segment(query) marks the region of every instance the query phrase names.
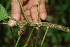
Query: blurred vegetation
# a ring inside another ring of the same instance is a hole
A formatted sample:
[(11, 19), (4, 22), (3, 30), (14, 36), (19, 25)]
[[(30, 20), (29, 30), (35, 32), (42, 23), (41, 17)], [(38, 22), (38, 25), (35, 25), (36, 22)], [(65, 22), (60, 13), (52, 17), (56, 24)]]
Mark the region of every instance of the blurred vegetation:
[[(41, 20), (44, 22), (49, 22), (60, 25), (63, 25), (67, 27), (70, 27), (70, 0), (46, 0), (46, 10), (48, 15), (46, 19), (47, 20)], [(48, 34), (47, 32), (46, 38), (42, 47), (70, 47), (70, 33), (67, 33), (60, 30), (54, 29), (49, 29)], [(12, 27), (12, 28), (7, 25), (0, 24), (0, 47), (14, 47), (15, 44), (17, 40), (18, 34), (17, 36), (17, 31), (19, 31), (19, 27)], [(10, 16), (11, 8), (11, 1), (9, 0), (0, 0), (0, 4), (4, 6), (4, 7)], [(23, 45), (23, 43), (24, 45), (26, 41), (28, 36), (29, 36), (29, 33), (30, 29), (32, 29), (32, 28), (28, 28), (24, 31), (26, 31), (26, 33), (22, 35), (21, 39), (18, 45), (18, 47), (22, 47)], [(40, 32), (39, 38), (38, 45), (40, 44), (46, 29), (46, 27), (41, 27)], [(32, 42), (35, 40), (31, 38), (28, 46), (26, 47), (32, 47)], [(0, 21), (0, 23), (5, 22), (9, 21), (8, 20), (8, 19), (5, 21)], [(35, 32), (32, 37), (35, 37), (36, 33), (37, 32)]]

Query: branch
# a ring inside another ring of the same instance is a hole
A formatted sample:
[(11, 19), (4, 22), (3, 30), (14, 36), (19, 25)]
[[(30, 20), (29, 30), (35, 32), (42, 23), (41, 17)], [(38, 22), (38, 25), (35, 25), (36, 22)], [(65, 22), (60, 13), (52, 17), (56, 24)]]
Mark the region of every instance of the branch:
[(34, 22), (29, 23), (25, 22), (21, 22), (15, 19), (10, 17), (10, 16), (5, 15), (1, 13), (0, 14), (0, 15), (4, 15), (2, 16), (7, 17), (15, 21), (16, 21), (18, 26), (26, 26), (24, 25), (30, 26), (34, 26), (35, 25), (40, 27), (41, 26), (46, 26), (50, 28), (61, 30), (66, 32), (70, 32), (70, 28), (68, 27), (67, 27), (60, 25), (50, 23), (46, 22), (40, 22), (32, 23)]
[(70, 32), (70, 28), (68, 27), (67, 27), (60, 25), (50, 23), (46, 22), (37, 22), (39, 23), (35, 22), (37, 23), (31, 22), (30, 24), (26, 22), (22, 22), (24, 23), (17, 23), (17, 25), (22, 26), (26, 26), (24, 25), (29, 26), (34, 26), (35, 25), (40, 27), (41, 26), (46, 26), (50, 28), (61, 30), (66, 32)]
[(18, 1), (22, 10), (22, 12), (24, 15), (25, 20), (30, 23), (30, 21), (29, 21), (27, 16), (26, 15), (25, 10), (24, 12), (24, 7), (22, 6), (22, 2), (19, 0)]

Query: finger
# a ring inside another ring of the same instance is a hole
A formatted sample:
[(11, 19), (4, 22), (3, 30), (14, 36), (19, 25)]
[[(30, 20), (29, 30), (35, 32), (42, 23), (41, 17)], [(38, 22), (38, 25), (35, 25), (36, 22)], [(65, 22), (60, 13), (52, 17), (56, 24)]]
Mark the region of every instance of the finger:
[(34, 6), (38, 5), (38, 0), (29, 0), (29, 1), (24, 7), (25, 9), (29, 9), (33, 7)]
[[(40, 18), (43, 20), (45, 20), (47, 16), (45, 5), (45, 3), (41, 2), (43, 4), (40, 4)], [(44, 0), (40, 0), (42, 1)]]
[(29, 21), (32, 22), (32, 19), (30, 14), (30, 10), (25, 10), (26, 15)]
[(37, 21), (37, 6), (35, 6), (31, 8), (31, 15), (34, 23), (35, 22)]
[(21, 16), (20, 21), (22, 22), (26, 22), (26, 19), (25, 21), (24, 17), (22, 13)]
[(40, 0), (40, 4), (45, 4), (45, 1), (47, 0)]
[[(20, 15), (21, 11), (20, 12), (21, 8), (20, 10), (20, 4), (19, 6), (18, 0), (12, 0), (11, 4), (12, 6), (11, 13), (11, 17), (17, 19), (15, 20), (19, 20), (20, 19)], [(15, 21), (10, 19), (8, 23), (10, 27), (12, 27), (17, 24), (16, 23)]]

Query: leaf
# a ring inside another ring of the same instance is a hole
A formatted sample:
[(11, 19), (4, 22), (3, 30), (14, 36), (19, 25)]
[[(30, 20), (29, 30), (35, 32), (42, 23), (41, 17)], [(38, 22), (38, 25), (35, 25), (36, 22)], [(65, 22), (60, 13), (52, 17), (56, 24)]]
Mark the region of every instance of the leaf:
[(3, 15), (8, 15), (8, 14), (3, 6), (0, 4), (0, 21), (6, 19), (7, 19), (9, 18)]

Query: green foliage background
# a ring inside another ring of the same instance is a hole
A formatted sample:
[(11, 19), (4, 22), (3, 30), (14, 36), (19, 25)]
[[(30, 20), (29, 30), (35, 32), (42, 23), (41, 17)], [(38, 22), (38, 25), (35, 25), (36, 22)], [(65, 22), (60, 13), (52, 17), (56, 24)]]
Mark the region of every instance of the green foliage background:
[[(70, 27), (70, 0), (45, 0), (49, 2), (46, 2), (46, 8), (48, 15), (48, 16), (45, 21), (44, 19), (43, 22), (48, 22), (46, 21), (51, 22), (55, 24), (62, 25), (69, 27)], [(45, 41), (42, 47), (70, 47), (70, 33), (67, 33), (60, 30), (54, 29), (49, 29), (48, 33), (47, 33)], [(15, 38), (16, 41), (18, 36), (17, 35), (17, 31), (20, 29), (17, 27), (10, 28), (8, 25), (6, 25), (0, 24), (0, 47), (14, 47), (15, 43), (14, 38)], [(6, 10), (8, 14), (9, 15), (10, 15), (11, 9), (11, 0), (0, 0), (0, 4), (3, 5), (3, 6)], [(29, 33), (28, 31), (25, 35), (24, 37), (23, 35), (18, 45), (18, 47), (22, 47), (24, 43), (23, 44), (23, 40), (26, 40), (23, 38), (27, 38), (26, 34), (27, 36), (27, 33)], [(40, 39), (42, 40), (43, 35), (46, 29), (46, 27), (42, 27), (41, 32), (41, 37), (40, 35), (41, 38)], [(9, 20), (7, 19), (3, 21), (0, 21), (0, 23), (6, 22)], [(14, 37), (13, 39), (13, 37), (11, 31), (11, 29), (12, 29)], [(29, 44), (27, 47), (31, 47)], [(39, 42), (40, 44), (40, 41)]]

